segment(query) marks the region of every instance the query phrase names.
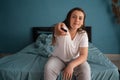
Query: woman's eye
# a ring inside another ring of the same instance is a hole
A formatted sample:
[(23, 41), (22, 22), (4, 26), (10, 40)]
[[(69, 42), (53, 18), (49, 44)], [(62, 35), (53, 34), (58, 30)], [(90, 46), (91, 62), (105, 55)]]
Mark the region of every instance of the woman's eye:
[(81, 16), (77, 16), (73, 15), (72, 18), (75, 19), (83, 20), (83, 17)]
[(79, 20), (82, 20), (82, 17), (79, 17)]
[(72, 16), (72, 18), (76, 18), (76, 16)]

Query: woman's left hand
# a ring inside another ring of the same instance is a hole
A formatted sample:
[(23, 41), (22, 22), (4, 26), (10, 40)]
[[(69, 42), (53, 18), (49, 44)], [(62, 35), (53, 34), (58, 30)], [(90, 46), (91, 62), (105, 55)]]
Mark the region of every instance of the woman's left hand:
[(72, 80), (73, 70), (73, 69), (72, 65), (68, 65), (63, 71), (63, 80)]

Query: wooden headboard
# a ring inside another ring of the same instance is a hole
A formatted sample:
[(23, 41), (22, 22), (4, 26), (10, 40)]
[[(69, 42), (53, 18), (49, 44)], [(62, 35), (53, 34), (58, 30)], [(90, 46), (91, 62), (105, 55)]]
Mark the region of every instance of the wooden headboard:
[[(33, 41), (36, 41), (36, 39), (40, 33), (41, 32), (48, 32), (48, 34), (52, 33), (54, 29), (54, 27), (33, 27), (32, 30), (32, 35), (33, 33), (32, 37), (33, 35)], [(91, 28), (91, 26), (86, 26), (86, 30), (88, 34), (89, 42), (92, 42), (92, 36), (91, 31), (92, 33)]]

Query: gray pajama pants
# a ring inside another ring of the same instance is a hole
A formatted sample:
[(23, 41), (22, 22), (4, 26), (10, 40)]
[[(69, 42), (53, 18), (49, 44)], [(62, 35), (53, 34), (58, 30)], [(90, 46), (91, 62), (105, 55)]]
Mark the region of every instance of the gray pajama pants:
[[(44, 68), (44, 80), (56, 80), (61, 71), (63, 70), (66, 65), (66, 63), (65, 63), (58, 58), (56, 57), (51, 56), (53, 57), (50, 57)], [(74, 69), (74, 73), (73, 73), (75, 76), (77, 80), (91, 80), (91, 72), (89, 64), (86, 62), (78, 66)]]

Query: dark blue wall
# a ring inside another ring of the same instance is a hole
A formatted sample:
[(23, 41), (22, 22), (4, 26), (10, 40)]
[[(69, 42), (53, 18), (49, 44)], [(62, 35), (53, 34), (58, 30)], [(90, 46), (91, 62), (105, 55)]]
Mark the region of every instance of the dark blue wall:
[(55, 23), (61, 22), (65, 17), (67, 12), (72, 8), (75, 7), (80, 7), (84, 9), (87, 15), (86, 21), (86, 25), (92, 26), (92, 42), (104, 53), (111, 53), (115, 54), (116, 53), (120, 53), (120, 24), (115, 24), (115, 23), (112, 12), (111, 11), (111, 4), (110, 0), (96, 0), (92, 1), (88, 0), (1, 0), (0, 3), (0, 52), (9, 52), (14, 53), (20, 50), (29, 44), (33, 43), (32, 42), (32, 37), (31, 28), (35, 26), (50, 26), (54, 24)]

